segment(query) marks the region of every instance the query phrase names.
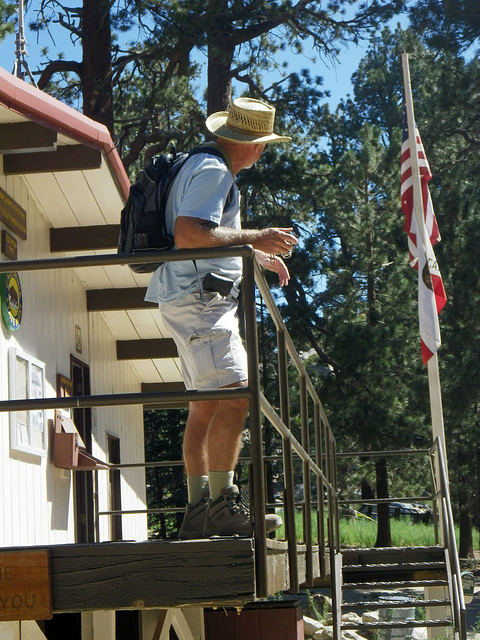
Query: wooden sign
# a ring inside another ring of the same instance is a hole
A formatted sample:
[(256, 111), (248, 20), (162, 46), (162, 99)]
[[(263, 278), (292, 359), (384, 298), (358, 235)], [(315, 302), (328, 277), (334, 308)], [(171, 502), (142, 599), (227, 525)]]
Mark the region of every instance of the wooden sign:
[(37, 551), (8, 552), (0, 553), (0, 621), (37, 620), (52, 619), (52, 604), (50, 576), (49, 550), (39, 550)]
[(26, 211), (17, 203), (0, 186), (0, 221), (11, 231), (22, 240), (26, 240), (27, 236), (26, 219)]
[(17, 260), (17, 242), (15, 238), (5, 230), (1, 230), (1, 253), (11, 260)]

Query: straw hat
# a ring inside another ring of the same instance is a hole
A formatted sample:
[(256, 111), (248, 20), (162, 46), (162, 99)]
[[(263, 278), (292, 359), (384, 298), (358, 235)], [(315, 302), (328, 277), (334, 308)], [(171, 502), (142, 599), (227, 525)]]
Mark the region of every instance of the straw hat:
[(257, 144), (290, 141), (291, 137), (278, 135), (273, 132), (275, 113), (275, 108), (258, 100), (250, 98), (236, 98), (228, 111), (217, 112), (209, 116), (206, 121), (206, 128), (217, 137), (245, 144)]

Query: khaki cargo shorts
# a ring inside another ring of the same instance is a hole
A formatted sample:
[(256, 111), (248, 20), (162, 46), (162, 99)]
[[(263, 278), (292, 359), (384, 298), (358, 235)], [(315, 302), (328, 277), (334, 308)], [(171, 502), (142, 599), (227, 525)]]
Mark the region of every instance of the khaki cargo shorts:
[(188, 390), (209, 390), (227, 386), (248, 379), (246, 353), (239, 332), (239, 326), (237, 314), (237, 300), (230, 296), (224, 297), (217, 293), (203, 292), (203, 301), (200, 292), (193, 292), (178, 300), (159, 304), (159, 309), (163, 320), (177, 346), (184, 383)]

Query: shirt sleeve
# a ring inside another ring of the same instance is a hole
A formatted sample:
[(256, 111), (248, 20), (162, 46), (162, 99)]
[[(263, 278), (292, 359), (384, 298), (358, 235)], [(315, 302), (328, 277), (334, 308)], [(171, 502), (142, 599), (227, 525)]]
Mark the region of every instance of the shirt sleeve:
[(233, 183), (233, 176), (223, 162), (216, 158), (207, 156), (201, 159), (186, 181), (180, 195), (176, 217), (182, 216), (202, 218), (219, 226), (227, 198)]

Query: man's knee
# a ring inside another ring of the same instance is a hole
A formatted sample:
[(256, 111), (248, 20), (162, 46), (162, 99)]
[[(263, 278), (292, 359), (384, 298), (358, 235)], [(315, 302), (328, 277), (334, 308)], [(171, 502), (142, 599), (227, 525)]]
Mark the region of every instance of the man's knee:
[(246, 414), (248, 410), (249, 406), (249, 398), (233, 398), (222, 401), (224, 404), (224, 408), (230, 410), (228, 411), (233, 411), (239, 414)]

